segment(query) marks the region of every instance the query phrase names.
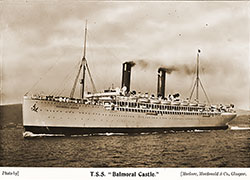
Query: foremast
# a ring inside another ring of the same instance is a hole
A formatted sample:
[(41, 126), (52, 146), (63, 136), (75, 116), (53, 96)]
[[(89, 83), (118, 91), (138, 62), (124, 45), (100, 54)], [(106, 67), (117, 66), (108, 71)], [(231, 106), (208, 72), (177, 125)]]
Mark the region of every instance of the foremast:
[(93, 89), (94, 92), (96, 92), (96, 88), (88, 66), (86, 58), (86, 49), (87, 45), (86, 47), (87, 39), (87, 20), (85, 26), (84, 40), (83, 55), (79, 69), (75, 80), (74, 83), (73, 87), (70, 94), (70, 98), (73, 98), (77, 83), (78, 80), (81, 72), (81, 68), (82, 70), (82, 80), (81, 78), (80, 82), (81, 87), (80, 94), (81, 99), (84, 99), (84, 95), (85, 79), (85, 73), (86, 69), (87, 69)]
[(86, 20), (85, 28), (84, 43), (84, 49), (82, 61), (82, 69), (83, 67), (82, 72), (83, 72), (82, 74), (82, 78), (80, 82), (81, 86), (81, 89), (80, 96), (83, 100), (84, 98), (84, 88), (85, 82), (84, 84), (85, 80), (85, 76), (86, 64), (86, 46), (87, 30), (87, 22)]

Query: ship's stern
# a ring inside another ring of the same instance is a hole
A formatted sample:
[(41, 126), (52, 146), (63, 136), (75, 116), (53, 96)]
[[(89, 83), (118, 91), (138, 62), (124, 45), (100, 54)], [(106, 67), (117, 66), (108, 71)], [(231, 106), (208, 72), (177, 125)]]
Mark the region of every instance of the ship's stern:
[(237, 114), (235, 113), (222, 113), (223, 122), (222, 123), (227, 126), (228, 126), (228, 123), (233, 120), (233, 119), (237, 117)]

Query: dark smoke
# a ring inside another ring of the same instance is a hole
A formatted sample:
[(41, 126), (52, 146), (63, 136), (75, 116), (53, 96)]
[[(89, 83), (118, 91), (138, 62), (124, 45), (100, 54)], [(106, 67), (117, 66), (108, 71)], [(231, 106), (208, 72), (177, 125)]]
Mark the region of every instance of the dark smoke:
[(139, 60), (129, 61), (125, 63), (129, 63), (131, 66), (132, 67), (136, 65), (138, 65), (140, 68), (145, 69), (149, 68), (152, 69), (152, 68), (154, 69), (160, 67), (159, 69), (163, 70), (164, 71), (168, 74), (171, 74), (173, 72), (177, 72), (177, 71), (183, 74), (187, 75), (191, 75), (195, 73), (196, 71), (195, 64), (192, 65), (188, 64), (182, 64), (172, 65), (166, 66), (154, 61), (147, 60), (141, 59), (137, 59)]
[(195, 73), (196, 71), (196, 69), (195, 68), (190, 66), (191, 65), (184, 64), (182, 65), (177, 65), (164, 67), (158, 68), (164, 71), (169, 74), (170, 74), (175, 71), (177, 71), (186, 75), (191, 75)]
[(190, 65), (184, 64), (185, 65), (180, 65), (180, 69), (179, 67), (180, 71), (183, 71), (185, 74), (190, 75), (194, 74), (196, 71), (196, 70), (194, 66), (192, 68)]
[(143, 69), (148, 67), (149, 63), (144, 60), (140, 59), (141, 60), (136, 60), (137, 64), (142, 68), (143, 68)]
[(167, 73), (168, 74), (170, 74), (174, 71), (179, 71), (177, 70), (179, 69), (174, 66), (169, 66), (167, 67), (161, 67), (157, 70), (159, 71), (163, 71)]
[(143, 69), (148, 67), (149, 63), (144, 60), (141, 59), (139, 60), (132, 61), (124, 62), (130, 64), (131, 66), (132, 67), (136, 65), (137, 65)]

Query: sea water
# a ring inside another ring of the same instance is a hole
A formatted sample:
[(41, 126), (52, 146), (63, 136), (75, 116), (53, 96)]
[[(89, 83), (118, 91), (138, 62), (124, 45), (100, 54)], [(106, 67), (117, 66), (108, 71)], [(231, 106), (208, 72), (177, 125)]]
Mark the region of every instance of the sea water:
[(145, 133), (132, 135), (122, 134), (110, 134), (90, 135), (66, 137), (49, 137), (39, 136), (28, 138), (23, 138), (23, 128), (11, 127), (7, 127), (0, 130), (1, 146), (0, 153), (0, 166), (23, 167), (146, 167), (237, 167), (250, 167), (250, 129), (240, 129), (234, 128), (226, 130), (190, 131), (184, 131), (161, 133)]

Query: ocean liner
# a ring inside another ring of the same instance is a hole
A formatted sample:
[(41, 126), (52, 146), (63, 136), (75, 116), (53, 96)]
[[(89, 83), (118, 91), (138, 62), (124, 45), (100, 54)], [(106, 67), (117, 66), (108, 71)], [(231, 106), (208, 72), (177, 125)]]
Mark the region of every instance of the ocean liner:
[[(133, 62), (125, 62), (122, 66), (122, 79), (121, 88), (104, 90), (103, 92), (97, 93), (95, 88), (93, 93), (84, 93), (85, 75), (85, 70), (89, 74), (91, 82), (94, 85), (86, 59), (86, 40), (87, 28), (85, 28), (85, 33), (83, 57), (69, 97), (55, 96), (25, 95), (23, 103), (23, 125), (26, 133), (41, 134), (53, 134), (72, 135), (87, 134), (110, 133), (131, 133), (154, 132), (163, 132), (171, 130), (217, 129), (226, 129), (229, 121), (236, 117), (233, 105), (215, 105), (199, 103), (199, 85), (201, 86), (206, 96), (206, 94), (199, 77), (199, 58), (200, 50), (198, 50), (197, 57), (196, 80), (191, 92), (191, 96), (185, 100), (181, 100), (178, 93), (166, 96), (165, 93), (165, 85), (167, 69), (160, 67), (157, 72), (158, 79), (156, 96), (145, 93), (145, 94), (130, 90), (131, 72), (133, 66)], [(81, 88), (81, 98), (74, 98), (74, 93), (81, 74), (83, 78), (80, 80)], [(192, 96), (195, 91), (196, 88), (196, 99), (192, 101)]]

